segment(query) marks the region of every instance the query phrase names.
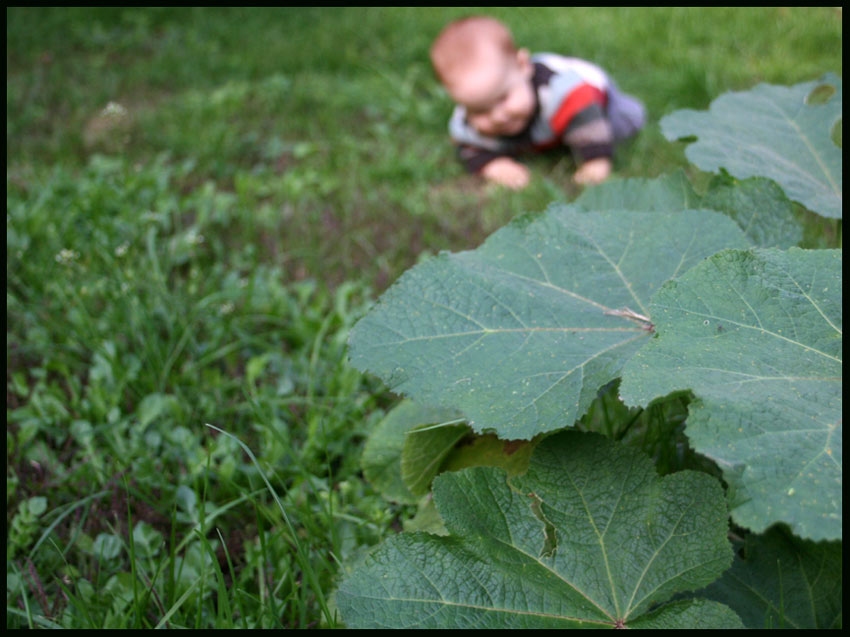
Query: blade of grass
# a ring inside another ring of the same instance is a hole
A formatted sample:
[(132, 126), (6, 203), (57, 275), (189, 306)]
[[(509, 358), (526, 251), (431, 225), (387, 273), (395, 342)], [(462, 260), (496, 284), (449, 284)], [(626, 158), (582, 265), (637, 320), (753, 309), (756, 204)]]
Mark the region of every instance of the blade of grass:
[(253, 453), (241, 440), (225, 431), (208, 423), (204, 423), (207, 427), (211, 428), (232, 439), (245, 451), (258, 471), (281, 512), (286, 525), (290, 533), (291, 542), (296, 553), (296, 558), (302, 570), (309, 580), (321, 609), (326, 619), (330, 623), (332, 619), (325, 597), (314, 571), (311, 566), (302, 546), (298, 539), (297, 534), (281, 501)]
[[(64, 593), (69, 602), (81, 613), (87, 622), (89, 627), (97, 627), (89, 611), (88, 604), (80, 602), (65, 586), (61, 578), (57, 578), (57, 583)], [(66, 551), (60, 551), (51, 538), (51, 542), (64, 563), (67, 571), (72, 572), (71, 566), (65, 558)], [(79, 578), (75, 578), (73, 582), (75, 590), (79, 593), (79, 587), (78, 582)]]
[[(255, 516), (262, 560), (257, 565), (257, 580), (260, 598), (261, 608), (264, 607), (266, 598), (270, 600), (272, 621), (277, 623), (280, 628), (285, 628), (280, 620), (280, 614), (277, 610), (275, 600), (274, 591), (268, 592), (264, 572), (264, 565), (269, 563), (267, 542), (259, 507), (255, 505)], [(279, 581), (283, 581), (283, 576)]]
[(174, 604), (174, 594), (176, 589), (175, 568), (177, 548), (176, 547), (176, 512), (177, 504), (176, 499), (172, 502), (170, 521), (170, 541), (169, 546), (168, 569), (166, 584), (166, 598), (169, 604)]
[(245, 609), (235, 573), (228, 549), (220, 531), (217, 527), (216, 529), (224, 551), (232, 583), (235, 590), (235, 598), (239, 606), (241, 618), (242, 626), (244, 629), (248, 629), (247, 620), (247, 614)]
[(167, 623), (173, 614), (178, 610), (194, 590), (197, 585), (199, 584), (200, 580), (196, 579), (176, 602), (161, 619), (153, 629), (158, 629)]
[(37, 550), (59, 523), (72, 512), (81, 506), (93, 500), (103, 496), (109, 494), (109, 491), (100, 491), (100, 492), (90, 495), (75, 503), (71, 503), (66, 510), (61, 513), (45, 530), (29, 552), (28, 557), (31, 559), (35, 554)]
[[(212, 523), (216, 518), (230, 509), (251, 498), (255, 495), (265, 490), (259, 488), (258, 490), (245, 494), (234, 500), (226, 504), (212, 510), (204, 521), (204, 524), (208, 525)], [(201, 528), (202, 524), (200, 521), (191, 528), (187, 534), (176, 547), (175, 552), (179, 552), (184, 549), (193, 538), (192, 533)]]
[[(22, 591), (21, 595), (24, 605), (25, 613), (20, 613), (26, 617), (29, 629), (33, 629), (33, 618), (29, 603), (25, 582), (20, 570), (15, 562), (11, 562), (11, 566), (14, 572), (22, 583)], [(12, 610), (7, 606), (7, 610)]]
[(234, 628), (233, 619), (233, 615), (227, 589), (215, 551), (210, 544), (206, 537), (199, 531), (194, 532), (213, 561), (213, 568), (217, 583), (217, 596), (218, 602), (217, 606), (218, 618), (216, 624), (216, 628), (225, 628), (230, 629)]
[(37, 616), (33, 617), (30, 615), (28, 605), (25, 612), (11, 606), (7, 606), (7, 612), (16, 615), (27, 618), (30, 630), (34, 628), (33, 623), (37, 624), (41, 627), (53, 629), (62, 629), (62, 626), (41, 616)]
[[(208, 452), (207, 457), (207, 466), (204, 475), (204, 479), (200, 502), (199, 517), (200, 529), (194, 533), (198, 535), (205, 541), (206, 532), (205, 515), (208, 481), (208, 475), (210, 456)], [(201, 559), (201, 589), (198, 597), (198, 601), (195, 628), (199, 629), (201, 626), (204, 592), (207, 576), (207, 560)]]
[(127, 509), (128, 549), (130, 561), (131, 575), (133, 590), (133, 606), (136, 617), (136, 627), (140, 627), (142, 622), (141, 619), (143, 616), (140, 612), (140, 603), (138, 591), (138, 584), (137, 580), (138, 576), (136, 569), (135, 540), (133, 531), (132, 514), (130, 505), (131, 501), (131, 497), (126, 475), (122, 475), (122, 479), (124, 483), (125, 491), (127, 495), (126, 500)]

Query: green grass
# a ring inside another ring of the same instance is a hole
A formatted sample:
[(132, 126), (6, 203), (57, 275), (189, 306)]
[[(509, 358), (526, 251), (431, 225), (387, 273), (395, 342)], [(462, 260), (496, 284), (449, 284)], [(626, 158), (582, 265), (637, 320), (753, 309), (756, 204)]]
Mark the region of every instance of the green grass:
[[(427, 62), (428, 44), (444, 23), (468, 9), (137, 9), (12, 8), (7, 17), (7, 627), (315, 627), (335, 624), (331, 593), (340, 572), (414, 513), (385, 503), (359, 473), (361, 443), (396, 398), (346, 364), (347, 332), (380, 292), (420, 257), (444, 249), (469, 249), (520, 212), (543, 210), (552, 199), (573, 199), (570, 159), (548, 156), (531, 159), (534, 183), (520, 194), (490, 187), (461, 172), (445, 134), (451, 103), (434, 80)], [(615, 158), (618, 175), (650, 177), (684, 166), (697, 184), (703, 178), (659, 132), (658, 119), (678, 108), (703, 108), (723, 91), (746, 89), (761, 81), (782, 84), (811, 80), (829, 69), (841, 74), (841, 9), (510, 9), (488, 11), (510, 24), (520, 45), (593, 59), (647, 105), (651, 123)], [(806, 245), (836, 245), (835, 227), (808, 215)], [(636, 436), (669, 417), (647, 412), (617, 436)], [(672, 468), (678, 464), (647, 435), (642, 446)], [(587, 419), (606, 422), (602, 403)]]

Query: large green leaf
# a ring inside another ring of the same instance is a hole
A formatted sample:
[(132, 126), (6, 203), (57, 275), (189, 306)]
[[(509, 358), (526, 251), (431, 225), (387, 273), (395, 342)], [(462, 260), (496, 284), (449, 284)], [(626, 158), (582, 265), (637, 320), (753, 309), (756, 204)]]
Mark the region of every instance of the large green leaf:
[[(413, 493), (402, 478), (402, 457), (407, 435), (413, 429), (420, 426), (455, 422), (459, 414), (452, 410), (430, 408), (421, 406), (409, 401), (403, 401), (395, 407), (380, 421), (367, 440), (361, 459), (361, 465), (365, 477), (384, 497), (392, 501), (410, 504), (418, 502), (420, 493)], [(432, 473), (427, 482), (433, 477)]]
[(650, 179), (637, 177), (627, 178), (612, 178), (602, 183), (585, 189), (576, 199), (574, 203), (587, 209), (596, 211), (611, 210), (629, 210), (670, 212), (675, 211), (701, 208), (701, 196), (697, 193), (683, 170), (679, 169), (669, 174)]
[(793, 212), (793, 205), (779, 186), (769, 179), (756, 177), (740, 181), (727, 175), (718, 175), (711, 182), (701, 203), (702, 207), (723, 212), (735, 220), (755, 246), (787, 248), (797, 245), (803, 237), (802, 225)]
[(587, 408), (601, 386), (619, 376), (622, 365), (648, 340), (647, 324), (610, 314), (627, 308), (646, 317), (650, 295), (668, 280), (724, 247), (744, 247), (749, 244), (736, 225), (725, 216), (710, 211), (686, 211), (674, 213), (590, 212), (564, 205), (554, 206), (536, 220), (522, 218), (495, 232), (478, 250), (436, 256), (407, 271), (352, 330), (349, 356), (357, 368), (377, 374), (393, 389), (425, 404), (459, 408), (475, 431), (492, 430), (504, 439), (531, 439), (535, 434), (570, 426)]
[(711, 181), (705, 194), (699, 195), (681, 169), (670, 174), (652, 179), (637, 178), (613, 179), (587, 189), (574, 202), (589, 210), (629, 210), (670, 212), (688, 209), (709, 209), (721, 212), (733, 218), (754, 245), (761, 247), (775, 247), (786, 248), (796, 245), (802, 238), (802, 226), (793, 211), (793, 205), (776, 183), (766, 178), (753, 178), (739, 181), (726, 174), (717, 176)]
[(814, 542), (797, 539), (779, 525), (772, 528), (763, 536), (751, 535), (740, 545), (732, 567), (718, 580), (698, 594), (723, 603), (734, 609), (748, 628), (807, 628), (811, 629), (842, 628), (842, 542)]
[[(841, 117), (842, 103), (842, 79), (830, 72), (817, 81), (802, 83), (789, 87), (761, 84), (748, 91), (725, 93), (712, 102), (708, 111), (679, 110), (661, 119), (662, 133), (670, 140), (698, 136), (699, 140), (686, 148), (686, 157), (701, 169), (715, 172), (723, 168), (736, 177), (745, 178), (756, 176), (768, 177), (779, 183), (789, 197), (825, 217), (842, 218), (842, 151), (831, 139), (832, 129)], [(808, 96), (823, 83), (832, 86), (835, 92), (826, 103), (809, 103)]]
[(678, 592), (699, 589), (718, 578), (732, 561), (732, 549), (726, 538), (728, 521), (719, 482), (706, 474), (687, 471), (659, 478), (650, 459), (639, 452), (595, 434), (562, 432), (539, 443), (526, 474), (508, 479), (500, 468), (480, 467), (440, 475), (434, 482), (434, 499), (451, 535), (442, 537), (419, 533), (398, 535), (387, 540), (341, 583), (335, 599), (344, 621), (352, 628), (546, 628), (635, 626), (654, 627), (741, 627), (739, 618), (728, 608), (716, 602), (688, 600), (660, 606)]
[(441, 467), (441, 471), (457, 471), (465, 468), (477, 466), (489, 466), (502, 468), (510, 476), (517, 475), (526, 471), (535, 446), (539, 443), (539, 437), (529, 441), (521, 440), (505, 441), (492, 434), (484, 434), (470, 437), (452, 450)]
[(841, 250), (806, 251), (794, 248), (786, 252), (774, 249), (730, 250), (721, 252), (666, 285), (654, 296), (651, 311), (658, 335), (624, 367), (620, 393), (627, 405), (646, 404), (673, 391), (691, 389), (698, 399), (691, 403), (686, 432), (694, 449), (718, 462), (730, 487), (733, 518), (742, 525), (760, 532), (778, 520), (788, 522), (796, 534), (815, 539), (841, 538), (842, 436), (841, 409), (842, 363)]
[(412, 429), (406, 435), (401, 458), (401, 473), (403, 481), (414, 495), (423, 495), (429, 492), (432, 480), (436, 476), (447, 457), (452, 453), (458, 442), (470, 434), (469, 428), (463, 424), (455, 424), (449, 425), (441, 424), (437, 426), (426, 425)]

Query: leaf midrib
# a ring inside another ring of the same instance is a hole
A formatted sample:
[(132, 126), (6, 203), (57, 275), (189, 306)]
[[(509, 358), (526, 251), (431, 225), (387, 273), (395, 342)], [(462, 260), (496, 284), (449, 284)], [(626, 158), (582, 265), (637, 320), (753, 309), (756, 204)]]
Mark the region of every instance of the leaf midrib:
[[(358, 593), (356, 597), (380, 601), (395, 602), (402, 602), (422, 604), (435, 604), (480, 610), (490, 612), (505, 613), (523, 615), (536, 616), (560, 620), (572, 621), (580, 623), (590, 623), (608, 626), (615, 623), (612, 621), (608, 621), (592, 619), (588, 619), (535, 611), (529, 611), (517, 609), (490, 607), (441, 599), (409, 598), (395, 597), (381, 597), (373, 595), (367, 595)], [(524, 555), (528, 555), (521, 551)]]
[(842, 359), (833, 356), (827, 353), (807, 345), (801, 342), (790, 339), (768, 329), (745, 324), (728, 318), (684, 308), (680, 306), (668, 306), (655, 303), (652, 307), (674, 311), (680, 311), (684, 313), (703, 318), (718, 320), (742, 328), (757, 331), (774, 337), (839, 363), (842, 363)]
[(515, 333), (556, 332), (624, 332), (649, 333), (645, 329), (638, 327), (592, 327), (568, 327), (510, 328), (486, 328), (479, 330), (471, 330), (463, 332), (458, 332), (410, 337), (400, 341), (385, 341), (380, 346), (393, 345), (400, 345), (417, 341), (442, 339), (476, 335)]
[[(821, 155), (815, 150), (808, 137), (800, 128), (797, 124), (795, 119), (790, 118), (774, 101), (771, 105), (779, 112), (785, 120), (796, 132), (817, 163), (828, 182), (834, 194), (840, 199), (842, 194), (841, 190), (837, 185), (830, 171), (822, 160)], [(802, 108), (811, 107), (804, 102)]]

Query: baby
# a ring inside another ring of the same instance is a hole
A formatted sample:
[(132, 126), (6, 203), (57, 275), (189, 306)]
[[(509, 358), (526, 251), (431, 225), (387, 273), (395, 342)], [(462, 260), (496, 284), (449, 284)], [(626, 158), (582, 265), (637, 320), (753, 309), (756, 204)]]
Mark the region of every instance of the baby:
[(580, 164), (573, 178), (579, 185), (600, 183), (610, 176), (614, 143), (634, 135), (645, 123), (645, 110), (639, 101), (618, 91), (614, 83), (602, 69), (586, 61), (547, 53), (531, 56), (527, 49), (516, 49), (510, 31), (500, 22), (490, 17), (474, 16), (455, 21), (446, 26), (431, 46), (431, 60), (438, 77), (457, 105), (449, 123), (450, 136), (459, 149), (459, 157), (469, 171), (479, 173), (486, 179), (516, 189), (526, 187), (530, 177), (528, 169), (513, 158), (520, 154), (566, 145)]

